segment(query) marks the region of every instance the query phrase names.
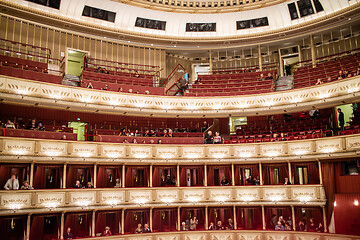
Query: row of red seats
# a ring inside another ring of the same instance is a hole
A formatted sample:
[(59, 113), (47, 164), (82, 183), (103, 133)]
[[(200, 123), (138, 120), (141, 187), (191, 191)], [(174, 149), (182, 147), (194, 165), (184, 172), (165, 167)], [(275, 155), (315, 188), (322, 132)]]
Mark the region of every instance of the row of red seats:
[(219, 83), (211, 84), (196, 84), (192, 85), (192, 89), (202, 89), (221, 88), (242, 88), (250, 86), (263, 87), (271, 87), (273, 82), (273, 80), (263, 80), (265, 81), (249, 82), (229, 83), (224, 85), (224, 84)]
[(48, 139), (59, 140), (69, 140), (76, 141), (77, 139), (77, 134), (75, 133), (60, 132), (42, 131), (29, 130), (21, 129), (7, 129), (3, 128), (1, 132), (1, 136), (11, 137), (28, 138)]
[(3, 75), (9, 76), (26, 79), (44, 82), (59, 84), (62, 84), (62, 77), (46, 73), (29, 70), (27, 70), (20, 68), (16, 68), (8, 66), (0, 66), (0, 74)]
[(109, 83), (96, 81), (86, 80), (83, 79), (82, 83), (82, 87), (86, 87), (91, 81), (91, 83), (94, 89), (98, 89), (99, 90), (103, 89), (107, 85), (109, 89), (109, 91), (112, 91), (119, 92), (119, 89), (122, 88), (121, 92), (125, 93), (129, 93), (129, 90), (132, 89), (132, 93), (146, 94), (146, 91), (150, 92), (148, 94), (155, 95), (164, 95), (164, 88), (162, 87), (145, 86), (137, 85), (132, 85), (113, 83)]
[(97, 135), (94, 137), (95, 141), (102, 142), (123, 143), (124, 143), (125, 138), (130, 144), (135, 138), (137, 141), (137, 143), (141, 143), (145, 140), (145, 144), (150, 144), (151, 139), (152, 141), (153, 139), (155, 143), (158, 143), (159, 138), (162, 142), (162, 144), (200, 144), (204, 143), (204, 141), (202, 137), (186, 137), (188, 138), (180, 137), (129, 137), (125, 136), (107, 135)]
[(274, 70), (268, 70), (270, 71), (252, 72), (239, 73), (227, 74), (218, 74), (200, 75), (197, 77), (201, 79), (201, 81), (202, 81), (218, 79), (236, 79), (241, 80), (239, 79), (253, 78), (251, 79), (257, 78), (262, 74), (266, 77), (267, 74), (270, 73), (273, 75), (278, 71)]
[[(203, 137), (203, 133), (201, 132), (173, 132), (173, 137)], [(114, 135), (118, 136), (122, 131), (118, 130), (98, 129), (95, 129), (94, 131), (94, 135)], [(156, 137), (161, 137), (163, 133), (161, 132), (156, 132)], [(143, 132), (139, 132), (139, 134), (143, 135)], [(134, 133), (133, 131), (132, 133)]]
[(122, 76), (108, 74), (93, 72), (85, 70), (82, 74), (83, 80), (102, 81), (102, 82), (111, 83), (127, 84), (131, 85), (152, 86), (153, 86), (153, 79), (147, 78), (126, 77)]
[[(109, 74), (111, 75), (115, 75), (129, 77), (135, 77), (135, 75), (139, 75), (141, 79), (142, 78), (146, 78), (151, 79), (153, 78), (153, 75), (149, 74), (136, 74), (133, 70), (126, 68), (121, 68), (122, 70), (126, 70), (127, 72), (116, 71), (108, 70)], [(86, 71), (93, 72), (97, 73), (98, 69), (93, 67), (90, 67), (88, 66), (92, 64), (88, 64), (87, 68), (86, 66)], [(129, 71), (133, 71), (134, 72), (129, 72)], [(140, 70), (138, 71), (142, 71), (144, 70)], [(117, 67), (116, 69), (118, 69)], [(152, 72), (151, 70), (150, 72)]]
[(27, 67), (29, 70), (40, 71), (42, 72), (47, 71), (48, 65), (47, 67), (47, 63), (37, 62), (39, 61), (34, 61), (27, 59), (17, 58), (4, 55), (0, 55), (0, 58), (3, 66), (18, 67)]

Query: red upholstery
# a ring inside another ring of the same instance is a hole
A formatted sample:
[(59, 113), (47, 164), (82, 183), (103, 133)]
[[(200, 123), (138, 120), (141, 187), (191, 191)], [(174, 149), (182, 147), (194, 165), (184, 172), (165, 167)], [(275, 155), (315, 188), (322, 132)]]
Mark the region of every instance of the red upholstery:
[(186, 137), (188, 138), (180, 137), (171, 137), (173, 138), (167, 137), (128, 137), (124, 136), (108, 135), (99, 135), (95, 136), (95, 141), (104, 142), (110, 142), (123, 143), (126, 138), (128, 142), (131, 142), (134, 138), (136, 139), (138, 143), (142, 143), (144, 139), (146, 144), (149, 144), (151, 139), (155, 141), (156, 144), (159, 139), (161, 139), (163, 144), (202, 144), (204, 141), (202, 137)]
[(1, 136), (14, 137), (27, 138), (31, 138), (48, 139), (61, 140), (65, 134), (67, 140), (71, 140), (76, 141), (77, 139), (77, 134), (75, 133), (58, 132), (42, 131), (27, 130), (21, 129), (3, 129), (3, 131), (1, 131)]

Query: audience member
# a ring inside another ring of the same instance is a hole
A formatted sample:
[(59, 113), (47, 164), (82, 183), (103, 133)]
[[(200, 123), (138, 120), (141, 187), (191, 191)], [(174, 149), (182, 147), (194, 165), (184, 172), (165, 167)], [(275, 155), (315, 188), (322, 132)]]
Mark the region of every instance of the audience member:
[(112, 232), (110, 231), (110, 227), (108, 226), (106, 226), (104, 231), (103, 232), (101, 236), (112, 236)]
[(135, 232), (136, 234), (143, 233), (143, 230), (141, 226), (143, 226), (139, 223), (136, 229), (135, 228)]
[(152, 138), (150, 141), (150, 144), (155, 144), (155, 142)]
[(35, 189), (31, 186), (29, 184), (27, 180), (23, 181), (23, 187), (22, 185), (21, 190), (31, 190)]
[(123, 143), (129, 143), (127, 139), (125, 139), (124, 138)]
[(261, 73), (259, 78), (258, 81), (264, 81), (265, 79), (264, 75), (265, 74)]
[(101, 88), (103, 89), (101, 90), (110, 91), (110, 89), (107, 84), (106, 84), (104, 88)]
[(284, 230), (287, 231), (292, 231), (291, 227), (286, 221), (285, 223)]
[(169, 129), (168, 131), (168, 135), (169, 137), (173, 137), (173, 133), (172, 129)]
[(188, 229), (185, 222), (182, 222), (181, 224), (180, 231), (188, 231)]
[(74, 237), (75, 236), (71, 233), (71, 229), (69, 226), (66, 231), (66, 232), (63, 237), (65, 238), (63, 239), (73, 239)]
[(119, 178), (116, 179), (116, 183), (114, 187), (115, 188), (121, 188), (121, 183)]
[(260, 179), (258, 175), (256, 178), (254, 176), (253, 181), (253, 185), (260, 185)]
[(278, 231), (284, 231), (285, 229), (285, 228), (280, 221), (278, 221), (276, 227), (275, 225), (275, 230)]
[(222, 142), (222, 138), (219, 134), (219, 132), (215, 132), (215, 135), (213, 139), (213, 143), (216, 144), (221, 144)]
[(190, 230), (196, 230), (197, 225), (198, 223), (198, 221), (195, 215), (191, 220), (190, 218)]
[(40, 131), (44, 131), (45, 129), (45, 128), (42, 121), (39, 121), (37, 129)]
[(310, 218), (308, 228), (307, 226), (307, 231), (310, 232), (315, 232), (316, 231), (316, 227), (314, 221), (314, 219), (312, 218)]
[(211, 222), (209, 227), (207, 228), (210, 230), (216, 230), (216, 228), (213, 222)]
[(230, 184), (228, 180), (227, 180), (225, 176), (223, 176), (221, 181), (221, 185), (224, 186), (228, 186)]
[(180, 92), (183, 96), (185, 91), (187, 88), (188, 90), (188, 83), (184, 77), (183, 76), (179, 82), (179, 86)]
[(148, 225), (149, 224), (144, 224), (143, 233), (151, 233), (151, 229), (150, 228)]
[(217, 230), (223, 230), (224, 229), (222, 225), (222, 222), (220, 220), (217, 222), (216, 229)]
[(270, 226), (274, 228), (277, 226), (277, 221), (278, 223), (277, 216), (274, 214), (273, 214), (271, 219), (270, 222)]
[(288, 178), (285, 178), (284, 186), (285, 185), (291, 185), (291, 183)]
[(168, 133), (166, 129), (164, 129), (163, 132), (162, 136), (165, 137), (169, 137)]
[(201, 132), (205, 132), (209, 127), (209, 124), (205, 121), (204, 121), (203, 125), (204, 124), (202, 128), (201, 127)]
[(324, 228), (322, 224), (323, 223), (319, 223), (319, 225), (317, 229), (316, 227), (316, 232), (320, 232), (320, 233), (324, 232)]
[(323, 83), (320, 78), (318, 79), (317, 80), (317, 81), (315, 85), (318, 85), (323, 84)]
[(4, 187), (4, 189), (9, 190), (18, 190), (19, 188), (19, 182), (15, 175), (16, 174), (13, 174), (10, 179), (8, 179)]
[(162, 144), (162, 140), (160, 139), (159, 138), (157, 143), (159, 144)]
[(83, 188), (83, 187), (79, 180), (77, 180), (73, 188)]
[(305, 226), (304, 222), (300, 220), (296, 227), (296, 231), (305, 231)]
[(205, 144), (209, 144), (213, 143), (213, 138), (212, 131), (208, 131), (205, 135)]
[(273, 77), (271, 73), (268, 73), (266, 78), (264, 79), (267, 80), (273, 80)]
[(226, 227), (227, 230), (234, 230), (233, 220), (230, 218), (228, 219), (228, 223)]
[(118, 90), (118, 92), (123, 92), (123, 88), (121, 87), (119, 87)]
[(345, 123), (344, 114), (340, 108), (337, 109), (338, 113), (338, 118), (341, 132), (342, 130), (343, 132)]
[(189, 75), (188, 70), (185, 70), (184, 76), (183, 76), (187, 83), (189, 83)]
[(144, 140), (143, 139), (142, 144), (146, 144), (146, 141)]
[(12, 123), (10, 119), (8, 119), (4, 126), (6, 127), (4, 128), (9, 128), (16, 129), (15, 124), (13, 122)]
[(137, 144), (138, 143), (135, 137), (132, 141), (133, 144)]
[(91, 82), (88, 82), (86, 86), (86, 88), (93, 89), (94, 88)]
[(91, 182), (87, 182), (87, 186), (86, 184), (85, 188), (94, 188)]

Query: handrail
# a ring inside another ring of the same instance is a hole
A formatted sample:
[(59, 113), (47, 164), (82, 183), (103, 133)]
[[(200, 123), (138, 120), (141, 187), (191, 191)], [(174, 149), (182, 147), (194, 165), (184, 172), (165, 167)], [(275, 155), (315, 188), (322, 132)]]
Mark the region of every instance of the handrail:
[(124, 70), (128, 70), (133, 71), (133, 70), (145, 72), (154, 73), (156, 72), (156, 70), (140, 69), (135, 69), (131, 68), (121, 67), (114, 66), (101, 64), (91, 63), (87, 63), (84, 65), (87, 65), (85, 69), (89, 69), (91, 67), (88, 67), (89, 65), (97, 67), (104, 67), (117, 69)]
[[(251, 66), (238, 67), (228, 68), (213, 68), (213, 71), (224, 70), (236, 70), (240, 69), (253, 68), (257, 68), (260, 66), (256, 65)], [(280, 63), (279, 62), (275, 62), (273, 63), (263, 64), (263, 69), (265, 65), (266, 67), (267, 65), (267, 69), (269, 67), (273, 67), (268, 65), (278, 66), (276, 65)]]
[[(342, 52), (335, 54), (330, 55), (318, 58), (316, 58), (316, 60), (320, 60), (324, 59), (331, 58), (342, 55), (354, 52), (359, 52), (360, 50), (360, 48), (356, 48), (358, 49), (355, 49), (347, 51)], [(298, 62), (298, 64), (309, 62), (313, 61), (310, 59), (308, 60), (306, 60)]]
[[(167, 78), (164, 83), (165, 89), (165, 95), (168, 94), (169, 90), (173, 88), (180, 79), (180, 77), (176, 74), (179, 73), (179, 69), (183, 71), (184, 73), (185, 69), (181, 64), (178, 64), (173, 70)], [(182, 75), (184, 74), (183, 72)]]
[[(36, 57), (45, 59), (53, 61), (59, 61), (60, 64), (61, 60), (59, 59), (53, 58), (47, 57), (49, 56), (44, 56), (28, 53), (23, 52), (19, 51), (12, 50), (8, 49), (0, 48), (0, 50), (7, 52), (12, 52), (18, 54)], [(39, 61), (35, 61), (33, 62), (37, 62)]]
[(49, 48), (42, 47), (29, 44), (19, 42), (15, 41), (8, 40), (6, 39), (0, 38), (0, 41), (11, 42), (9, 43), (16, 44), (20, 44), (24, 46), (29, 46), (35, 48), (37, 48), (43, 50), (49, 51), (49, 54), (51, 54), (51, 49)]
[(169, 81), (170, 76), (174, 73), (178, 66), (181, 66), (184, 70), (185, 68), (179, 63), (172, 71), (165, 80), (164, 83), (164, 85), (168, 83), (167, 82)]
[(114, 63), (125, 65), (141, 66), (155, 68), (159, 68), (159, 66), (148, 65), (136, 64), (130, 63), (126, 63), (114, 61), (100, 59), (92, 58), (86, 58), (90, 60), (105, 62)]

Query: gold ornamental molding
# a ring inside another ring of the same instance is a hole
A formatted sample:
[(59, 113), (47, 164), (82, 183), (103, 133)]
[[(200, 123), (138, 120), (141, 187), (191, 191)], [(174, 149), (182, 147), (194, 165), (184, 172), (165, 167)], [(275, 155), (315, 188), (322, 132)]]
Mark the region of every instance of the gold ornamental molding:
[(149, 95), (122, 93), (75, 87), (28, 80), (5, 76), (0, 76), (0, 92), (2, 95), (2, 100), (7, 103), (14, 104), (32, 105), (35, 104), (39, 107), (48, 108), (67, 109), (72, 111), (105, 113), (119, 115), (163, 117), (176, 117), (180, 118), (246, 116), (267, 115), (306, 111), (316, 108), (321, 109), (354, 102), (359, 101), (360, 97), (360, 76), (357, 76), (325, 84), (285, 91), (280, 91), (261, 94), (219, 97), (190, 97)]
[[(172, 41), (178, 41), (177, 49), (191, 49), (200, 45), (200, 48), (212, 48), (217, 49), (268, 43), (269, 42), (283, 41), (284, 40), (307, 35), (321, 30), (322, 31), (338, 27), (357, 20), (360, 15), (360, 2), (349, 6), (336, 12), (292, 26), (281, 28), (274, 30), (256, 33), (232, 36), (212, 37), (188, 37), (170, 36), (150, 34), (119, 29), (120, 28), (103, 26), (65, 17), (58, 14), (54, 14), (27, 7), (8, 1), (0, 0), (0, 11), (9, 16), (19, 17), (42, 24), (46, 22), (48, 25), (68, 29), (76, 32), (96, 35), (97, 36), (106, 36), (112, 39), (123, 39), (130, 40), (134, 43), (141, 45), (147, 45), (154, 44), (161, 46), (165, 49), (173, 49)], [(223, 44), (225, 41), (231, 43), (226, 45)], [(351, 21), (347, 20), (351, 17)]]

